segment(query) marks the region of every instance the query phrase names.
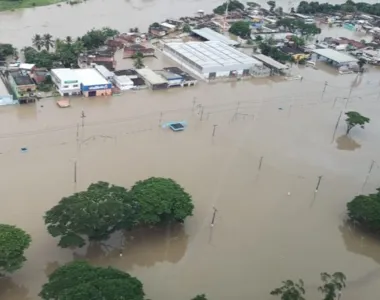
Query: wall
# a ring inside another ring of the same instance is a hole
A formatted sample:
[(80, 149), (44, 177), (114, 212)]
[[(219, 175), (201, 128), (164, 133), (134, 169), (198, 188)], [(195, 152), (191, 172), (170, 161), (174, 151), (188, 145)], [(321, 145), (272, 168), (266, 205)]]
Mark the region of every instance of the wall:
[[(105, 89), (103, 90), (97, 90), (96, 92), (96, 96), (111, 96), (112, 94), (112, 89)], [(89, 91), (84, 91), (83, 94), (85, 97), (89, 97)]]
[(61, 82), (61, 79), (53, 72), (52, 71), (51, 74), (52, 81), (54, 82), (57, 87), (58, 91), (62, 96), (65, 94), (73, 95), (77, 95), (81, 93), (79, 81), (75, 83), (67, 83)]

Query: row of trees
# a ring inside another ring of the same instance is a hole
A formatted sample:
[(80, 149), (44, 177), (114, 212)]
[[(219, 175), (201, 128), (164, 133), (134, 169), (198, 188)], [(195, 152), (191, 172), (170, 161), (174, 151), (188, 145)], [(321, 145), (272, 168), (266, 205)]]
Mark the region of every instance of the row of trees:
[(299, 33), (303, 36), (314, 36), (321, 33), (321, 29), (314, 24), (307, 24), (302, 20), (287, 18), (283, 18), (279, 20), (278, 20), (276, 24), (278, 27), (282, 27), (287, 31), (291, 32), (292, 33)]
[(49, 34), (40, 35), (36, 34), (32, 39), (32, 43), (33, 47), (26, 47), (22, 49), (26, 62), (35, 64), (39, 67), (44, 67), (49, 69), (53, 68), (55, 64), (62, 65), (65, 67), (71, 67), (76, 66), (78, 55), (87, 50), (92, 50), (98, 48), (103, 45), (108, 38), (115, 36), (120, 33), (116, 30), (107, 27), (97, 30), (96, 28), (89, 31), (84, 35), (74, 40), (73, 38), (69, 36), (64, 39), (55, 39)]
[[(341, 272), (336, 272), (331, 274), (324, 272), (319, 275), (323, 284), (318, 287), (318, 291), (322, 293), (323, 297), (323, 300), (339, 300), (343, 289), (346, 285), (346, 276)], [(304, 296), (306, 292), (303, 280), (300, 279), (297, 283), (291, 280), (286, 280), (282, 282), (282, 286), (271, 291), (270, 293), (271, 295), (280, 296), (281, 300), (305, 300)]]
[(347, 13), (361, 12), (375, 15), (380, 16), (380, 3), (371, 4), (363, 2), (359, 2), (355, 3), (355, 2), (351, 0), (347, 0), (344, 4), (335, 4), (335, 5), (328, 3), (320, 3), (316, 1), (306, 2), (308, 1), (301, 1), (297, 8), (297, 12), (303, 14), (307, 14), (324, 13), (329, 14), (337, 12), (349, 12)]

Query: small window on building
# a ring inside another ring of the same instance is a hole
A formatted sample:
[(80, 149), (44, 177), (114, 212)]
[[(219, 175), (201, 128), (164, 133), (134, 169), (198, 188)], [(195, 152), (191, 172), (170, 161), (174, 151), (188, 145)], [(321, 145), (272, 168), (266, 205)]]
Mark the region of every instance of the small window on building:
[(76, 84), (74, 85), (72, 86), (74, 87), (78, 87), (78, 85)]
[(64, 85), (63, 88), (68, 88), (69, 86), (68, 85)]

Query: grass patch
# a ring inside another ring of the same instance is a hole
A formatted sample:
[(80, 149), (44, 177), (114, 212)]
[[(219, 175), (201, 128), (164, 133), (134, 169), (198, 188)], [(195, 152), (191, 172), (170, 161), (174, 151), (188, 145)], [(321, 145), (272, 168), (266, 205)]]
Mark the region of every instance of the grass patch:
[(13, 10), (23, 8), (29, 8), (33, 7), (50, 5), (60, 3), (60, 2), (64, 2), (66, 1), (58, 0), (9, 0), (0, 0), (0, 11)]

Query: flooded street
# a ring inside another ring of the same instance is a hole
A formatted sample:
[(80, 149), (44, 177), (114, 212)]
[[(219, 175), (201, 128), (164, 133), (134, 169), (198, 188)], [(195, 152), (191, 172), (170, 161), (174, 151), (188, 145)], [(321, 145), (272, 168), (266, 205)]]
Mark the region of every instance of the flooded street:
[[(319, 284), (319, 272), (343, 271), (348, 277), (348, 286), (343, 295), (345, 300), (375, 299), (380, 291), (380, 241), (344, 225), (346, 203), (358, 193), (375, 191), (380, 178), (379, 166), (375, 166), (367, 183), (363, 185), (371, 160), (379, 162), (380, 106), (378, 73), (337, 76), (321, 70), (301, 69), (296, 71), (304, 76), (303, 81), (274, 82), (268, 79), (209, 84), (201, 83), (197, 87), (159, 91), (137, 91), (109, 98), (86, 99), (76, 98), (69, 109), (59, 109), (51, 98), (41, 101), (36, 105), (2, 107), (0, 120), (1, 206), (0, 215), (3, 223), (15, 224), (27, 230), (34, 238), (24, 267), (10, 278), (1, 281), (0, 300), (35, 300), (47, 275), (60, 265), (75, 259), (85, 259), (102, 266), (111, 265), (132, 273), (142, 281), (148, 297), (155, 300), (188, 299), (199, 293), (206, 293), (210, 299), (263, 299), (271, 299), (268, 292), (284, 279), (304, 279), (311, 299), (318, 299), (316, 289)], [(91, 183), (101, 180), (127, 186), (150, 176), (172, 177), (184, 186), (194, 197), (195, 213), (183, 226), (131, 232), (125, 236), (115, 235), (107, 242), (76, 250), (60, 249), (43, 224), (42, 215), (64, 196), (86, 188)], [(371, 122), (364, 131), (356, 127), (346, 141), (344, 117), (334, 135), (334, 127), (345, 106), (371, 118)], [(186, 120), (189, 125), (185, 132), (175, 133), (161, 128), (159, 123)], [(73, 183), (75, 159), (78, 163), (78, 184)], [(214, 228), (210, 226), (214, 206), (218, 209)], [(318, 193), (314, 193), (319, 176), (323, 176)], [(79, 123), (79, 146), (75, 140)], [(86, 117), (82, 123), (80, 116), (83, 109)], [(29, 148), (25, 154), (20, 151), (21, 147)], [(118, 253), (124, 243), (123, 257)], [(323, 95), (325, 79), (329, 83)], [(213, 125), (218, 125), (213, 138)]]

